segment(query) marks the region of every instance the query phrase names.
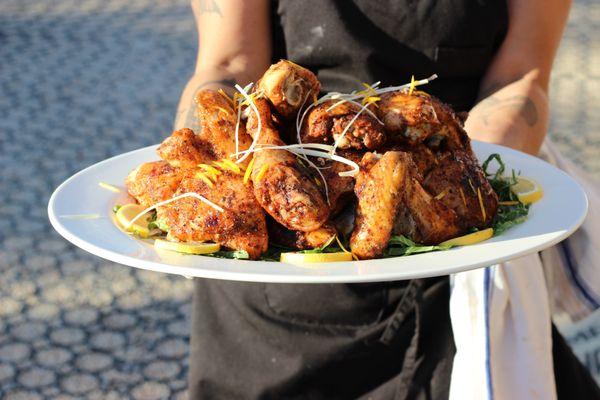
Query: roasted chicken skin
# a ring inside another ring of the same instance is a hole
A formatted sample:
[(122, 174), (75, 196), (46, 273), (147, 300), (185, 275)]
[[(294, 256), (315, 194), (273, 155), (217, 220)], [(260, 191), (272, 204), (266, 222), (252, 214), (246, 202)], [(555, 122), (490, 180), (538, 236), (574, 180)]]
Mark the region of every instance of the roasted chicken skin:
[(365, 154), (361, 164), (361, 171), (357, 174), (355, 192), (358, 199), (354, 230), (351, 237), (350, 244), (352, 251), (358, 258), (367, 259), (381, 256), (388, 244), (391, 234), (403, 234), (420, 243), (435, 244), (455, 236), (461, 231), (456, 213), (434, 198), (420, 185), (421, 178), (409, 153), (395, 151), (390, 151), (381, 156), (370, 153)]
[(179, 195), (191, 192), (199, 194), (222, 208), (222, 212), (193, 197), (182, 198), (157, 209), (157, 218), (169, 228), (168, 235), (170, 239), (180, 241), (213, 241), (227, 248), (247, 251), (251, 258), (257, 259), (268, 248), (268, 237), (264, 213), (257, 201), (250, 185), (244, 184), (242, 172), (220, 169), (218, 174), (209, 179), (199, 164), (207, 165), (222, 159), (221, 155), (229, 156), (230, 149), (235, 148), (234, 132), (231, 128), (230, 122), (235, 116), (232, 106), (217, 92), (207, 90), (199, 93), (203, 100), (199, 112), (208, 116), (201, 119), (202, 129), (201, 135), (195, 135), (190, 129), (183, 129), (175, 132), (159, 146), (158, 153), (166, 161), (144, 164), (130, 174), (127, 180), (128, 192), (141, 203), (148, 205)]
[(350, 246), (353, 253), (360, 259), (374, 258), (382, 255), (389, 241), (398, 210), (403, 200), (403, 190), (409, 174), (410, 158), (406, 153), (396, 152), (386, 152), (382, 157), (371, 153), (365, 154), (362, 162), (361, 169), (356, 178), (355, 192), (358, 199), (355, 221), (355, 227), (350, 240)]
[(467, 134), (462, 127), (462, 122), (448, 106), (436, 98), (420, 91), (416, 91), (410, 94), (405, 90), (383, 94), (376, 110), (378, 116), (384, 123), (388, 138), (390, 143), (407, 143), (413, 145), (424, 143), (434, 149), (470, 149), (470, 142)]
[[(308, 110), (301, 128), (300, 136), (303, 143), (320, 143), (331, 144), (337, 141), (340, 149), (371, 150), (375, 150), (385, 145), (386, 139), (383, 125), (367, 112), (363, 112), (356, 117), (361, 108), (357, 104), (349, 102), (340, 102), (336, 100), (328, 100)], [(352, 124), (342, 138), (343, 132), (352, 121)]]
[[(201, 90), (195, 97), (197, 108), (197, 114), (202, 128), (197, 135), (202, 141), (212, 152), (217, 159), (227, 159), (236, 160), (230, 156), (236, 152), (236, 147), (235, 136), (237, 120), (237, 115), (233, 109), (231, 102), (224, 95), (212, 90)], [(245, 125), (240, 123), (238, 129), (238, 151), (247, 150), (253, 140), (246, 132)], [(246, 160), (240, 164), (245, 167), (249, 161)]]
[[(254, 155), (254, 163), (251, 175), (255, 195), (258, 202), (275, 220), (289, 229), (306, 232), (314, 231), (323, 225), (329, 217), (329, 209), (323, 194), (319, 189), (315, 181), (305, 169), (300, 165), (295, 156), (285, 150), (276, 149), (257, 151)], [(259, 113), (262, 127), (258, 131), (258, 118), (254, 112), (250, 112), (247, 123), (247, 132), (255, 138), (259, 146), (272, 145), (277, 146), (286, 145), (280, 138), (272, 117), (270, 106), (266, 99), (260, 98), (254, 101)]]
[(248, 186), (244, 185), (240, 176), (230, 171), (223, 171), (211, 186), (204, 181), (190, 175), (182, 180), (175, 195), (191, 192), (199, 194), (223, 208), (223, 213), (195, 198), (183, 198), (159, 208), (157, 217), (169, 227), (169, 237), (183, 242), (190, 241), (213, 241), (227, 248), (247, 251), (251, 258), (255, 259), (268, 249), (268, 238), (264, 214), (257, 203), (252, 192)]
[(270, 240), (274, 243), (278, 245), (295, 249), (301, 250), (319, 248), (331, 242), (337, 232), (334, 226), (329, 222), (317, 229), (311, 232), (291, 231), (275, 221), (271, 217), (267, 221), (267, 226), (269, 233)]
[(204, 140), (199, 136), (194, 133), (191, 129), (183, 128), (183, 129), (173, 132), (171, 136), (167, 137), (159, 146), (157, 150), (159, 157), (169, 163), (172, 167), (181, 168), (195, 168), (206, 160), (214, 160), (219, 158), (215, 152), (212, 144)]
[(137, 200), (142, 206), (147, 207), (173, 197), (185, 175), (185, 171), (174, 167), (167, 162), (162, 160), (142, 164), (128, 174), (125, 183), (129, 194)]
[(312, 72), (294, 63), (287, 60), (281, 60), (268, 69), (257, 83), (256, 90), (268, 99), (278, 113), (287, 120), (293, 118), (304, 104), (310, 104), (313, 98), (318, 95), (321, 87), (320, 83)]
[(443, 204), (455, 211), (459, 218), (461, 226), (464, 230), (471, 228), (483, 228), (489, 226), (497, 212), (498, 198), (477, 162), (467, 151), (457, 150), (448, 153), (441, 158), (435, 167), (428, 174), (423, 181), (423, 187), (431, 194), (438, 197)]
[[(321, 170), (327, 185), (329, 204), (331, 212), (331, 216), (335, 216), (354, 198), (354, 191), (355, 181), (354, 177), (344, 176), (339, 176), (339, 173), (347, 171), (352, 168), (347, 165), (336, 162), (332, 162)], [(337, 151), (338, 155), (358, 163), (361, 161), (363, 154), (362, 152), (350, 150)], [(321, 176), (316, 176), (316, 180), (321, 180)]]

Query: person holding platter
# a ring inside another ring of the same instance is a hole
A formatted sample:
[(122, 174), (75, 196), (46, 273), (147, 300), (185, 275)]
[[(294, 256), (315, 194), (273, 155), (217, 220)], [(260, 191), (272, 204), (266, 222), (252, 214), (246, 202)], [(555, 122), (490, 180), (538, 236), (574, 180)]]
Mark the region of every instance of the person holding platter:
[[(557, 0), (497, 1), (441, 0), (411, 1), (261, 0), (191, 0), (200, 39), (195, 72), (182, 94), (174, 128), (198, 129), (193, 98), (200, 89), (213, 88), (231, 92), (236, 83), (243, 86), (258, 79), (271, 63), (286, 58), (315, 72), (325, 91), (347, 92), (360, 88), (362, 82), (382, 81), (382, 86), (402, 84), (414, 77), (440, 76), (425, 89), (458, 111), (470, 113), (464, 126), (473, 139), (499, 144), (537, 155), (548, 129), (548, 87), (552, 65), (571, 2)], [(345, 398), (393, 399), (448, 398), (456, 349), (449, 310), (450, 289), (448, 276), (387, 283), (302, 285), (242, 283), (195, 279), (189, 379), (190, 398), (225, 399), (243, 398), (320, 399)], [(553, 329), (554, 374), (557, 398), (599, 398), (599, 390), (558, 333)]]

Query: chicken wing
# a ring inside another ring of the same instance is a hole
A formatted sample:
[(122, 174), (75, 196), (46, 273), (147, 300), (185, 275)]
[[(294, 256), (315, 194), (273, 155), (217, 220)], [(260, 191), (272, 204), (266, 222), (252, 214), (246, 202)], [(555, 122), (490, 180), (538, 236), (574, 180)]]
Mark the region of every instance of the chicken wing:
[(233, 108), (219, 93), (209, 90), (200, 92), (199, 113), (203, 115), (201, 135), (196, 135), (189, 129), (177, 130), (159, 146), (158, 154), (166, 161), (145, 164), (132, 172), (127, 181), (128, 190), (140, 203), (151, 204), (179, 195), (192, 192), (202, 196), (221, 207), (224, 211), (219, 211), (195, 198), (189, 197), (179, 199), (157, 209), (157, 218), (168, 227), (168, 234), (170, 239), (181, 241), (213, 241), (227, 248), (247, 251), (251, 258), (257, 258), (268, 248), (268, 237), (264, 213), (254, 196), (251, 186), (243, 183), (243, 165), (239, 171), (234, 168), (225, 169), (221, 168), (211, 174), (207, 173), (205, 169), (199, 168), (199, 164), (208, 165), (230, 155), (230, 151), (235, 148), (234, 132), (231, 128), (230, 122), (235, 116)]
[[(375, 150), (379, 148), (385, 143), (386, 139), (383, 125), (367, 112), (363, 112), (356, 117), (361, 108), (354, 103), (348, 102), (339, 103), (335, 100), (328, 100), (310, 109), (307, 114), (301, 128), (300, 136), (303, 143), (321, 143), (330, 144), (338, 141), (338, 149)], [(352, 124), (342, 137), (344, 131), (352, 121)]]
[(183, 170), (174, 167), (165, 161), (157, 161), (142, 164), (128, 174), (125, 183), (129, 194), (137, 200), (142, 206), (147, 207), (170, 198), (174, 195), (185, 174)]
[(385, 93), (381, 98), (377, 112), (378, 116), (384, 123), (390, 143), (408, 143), (412, 145), (423, 143), (434, 149), (470, 149), (470, 142), (467, 134), (462, 127), (462, 122), (450, 108), (436, 98), (420, 91), (416, 91), (410, 94), (407, 90)]
[[(310, 175), (298, 162), (295, 156), (285, 150), (258, 150), (254, 155), (254, 163), (251, 176), (256, 198), (262, 207), (277, 221), (289, 229), (307, 232), (316, 230), (326, 222), (329, 216), (329, 209), (323, 195)], [(256, 140), (258, 145), (270, 145), (279, 146), (285, 144), (281, 139), (273, 121), (269, 104), (265, 98), (259, 98), (254, 101), (259, 113), (258, 117), (254, 112), (250, 112), (247, 123), (247, 130)], [(261, 122), (261, 131), (257, 130), (259, 117)]]
[(320, 248), (330, 242), (337, 232), (334, 226), (328, 222), (319, 228), (311, 232), (291, 231), (278, 223), (272, 219), (268, 219), (267, 224), (269, 236), (274, 244), (300, 250)]
[(355, 227), (350, 240), (350, 246), (353, 253), (360, 259), (367, 259), (380, 256), (386, 248), (392, 232), (394, 221), (403, 198), (403, 189), (408, 177), (409, 156), (400, 152), (386, 152), (382, 157), (368, 152), (363, 159), (361, 169), (356, 178), (355, 192), (358, 199), (355, 222)]
[(434, 198), (421, 186), (419, 175), (409, 153), (390, 151), (381, 156), (370, 153), (365, 154), (361, 166), (361, 170), (357, 176), (355, 191), (358, 200), (354, 230), (351, 237), (350, 244), (352, 251), (358, 258), (365, 259), (381, 256), (388, 244), (391, 234), (403, 234), (419, 243), (436, 244), (457, 235), (460, 229), (456, 213)]
[(464, 229), (474, 228), (483, 228), (489, 226), (496, 214), (498, 203), (498, 198), (477, 162), (466, 151), (456, 150), (445, 155), (427, 175), (423, 181), (423, 187), (430, 193), (434, 195), (445, 205), (456, 212)]
[[(327, 185), (329, 204), (331, 212), (331, 216), (336, 216), (354, 196), (354, 191), (355, 181), (354, 177), (342, 176), (338, 173), (347, 171), (351, 169), (348, 165), (337, 162), (332, 162), (327, 167), (321, 170)], [(338, 155), (358, 163), (362, 160), (363, 153), (351, 150), (336, 151)], [(322, 178), (317, 177), (318, 181)]]
[(290, 119), (295, 116), (302, 105), (318, 95), (321, 86), (315, 75), (310, 71), (294, 63), (287, 60), (282, 60), (271, 66), (257, 83), (256, 87), (256, 91), (263, 94), (271, 103), (277, 112), (286, 119)]

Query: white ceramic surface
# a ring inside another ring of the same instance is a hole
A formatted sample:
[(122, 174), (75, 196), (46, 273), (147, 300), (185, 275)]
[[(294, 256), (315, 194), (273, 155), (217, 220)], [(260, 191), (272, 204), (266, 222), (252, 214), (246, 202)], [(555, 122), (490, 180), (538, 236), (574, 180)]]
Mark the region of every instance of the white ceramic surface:
[[(540, 159), (500, 146), (474, 141), (473, 147), (480, 160), (485, 160), (490, 153), (499, 153), (508, 166), (539, 182), (544, 189), (544, 198), (531, 207), (528, 220), (497, 237), (479, 244), (444, 251), (393, 258), (360, 261), (314, 264), (299, 266), (275, 262), (221, 259), (202, 256), (185, 255), (168, 251), (156, 251), (150, 241), (142, 241), (126, 234), (115, 226), (111, 209), (127, 194), (112, 192), (99, 186), (100, 181), (122, 188), (127, 173), (143, 162), (156, 160), (155, 145), (114, 157), (94, 165), (74, 175), (58, 187), (51, 197), (48, 208), (50, 222), (60, 234), (77, 246), (100, 257), (132, 267), (187, 276), (243, 281), (295, 283), (359, 282), (387, 281), (444, 275), (487, 266), (538, 251), (551, 246), (566, 238), (580, 226), (587, 212), (587, 199), (581, 187), (565, 173)], [(78, 218), (72, 216), (97, 214), (99, 218)]]

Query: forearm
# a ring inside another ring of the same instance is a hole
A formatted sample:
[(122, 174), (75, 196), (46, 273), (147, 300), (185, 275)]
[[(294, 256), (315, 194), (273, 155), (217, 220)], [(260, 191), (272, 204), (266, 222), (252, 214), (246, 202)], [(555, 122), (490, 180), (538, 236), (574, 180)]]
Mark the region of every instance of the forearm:
[(230, 94), (235, 90), (233, 86), (237, 83), (243, 86), (247, 84), (249, 79), (245, 77), (243, 73), (239, 74), (233, 74), (225, 70), (214, 68), (212, 69), (200, 70), (192, 76), (184, 89), (180, 99), (174, 124), (174, 129), (189, 128), (195, 131), (200, 128), (196, 116), (196, 105), (194, 99), (199, 90), (206, 89), (211, 89), (215, 90), (222, 89), (227, 93)]
[(538, 72), (532, 71), (520, 79), (494, 91), (500, 85), (492, 83), (483, 91), (488, 93), (471, 111), (465, 125), (466, 130), (472, 138), (479, 140), (503, 145), (532, 154), (537, 154), (546, 134), (548, 126), (548, 100), (546, 84), (538, 79)]
[(232, 95), (236, 83), (243, 86), (258, 79), (268, 66), (271, 54), (269, 11), (270, 3), (266, 0), (245, 0), (241, 2), (237, 0), (190, 0), (198, 28), (198, 42), (199, 50), (194, 74), (186, 86), (182, 94), (175, 119), (174, 128), (179, 129), (185, 127), (195, 130), (199, 129), (196, 114), (195, 95), (202, 89), (222, 89)]

